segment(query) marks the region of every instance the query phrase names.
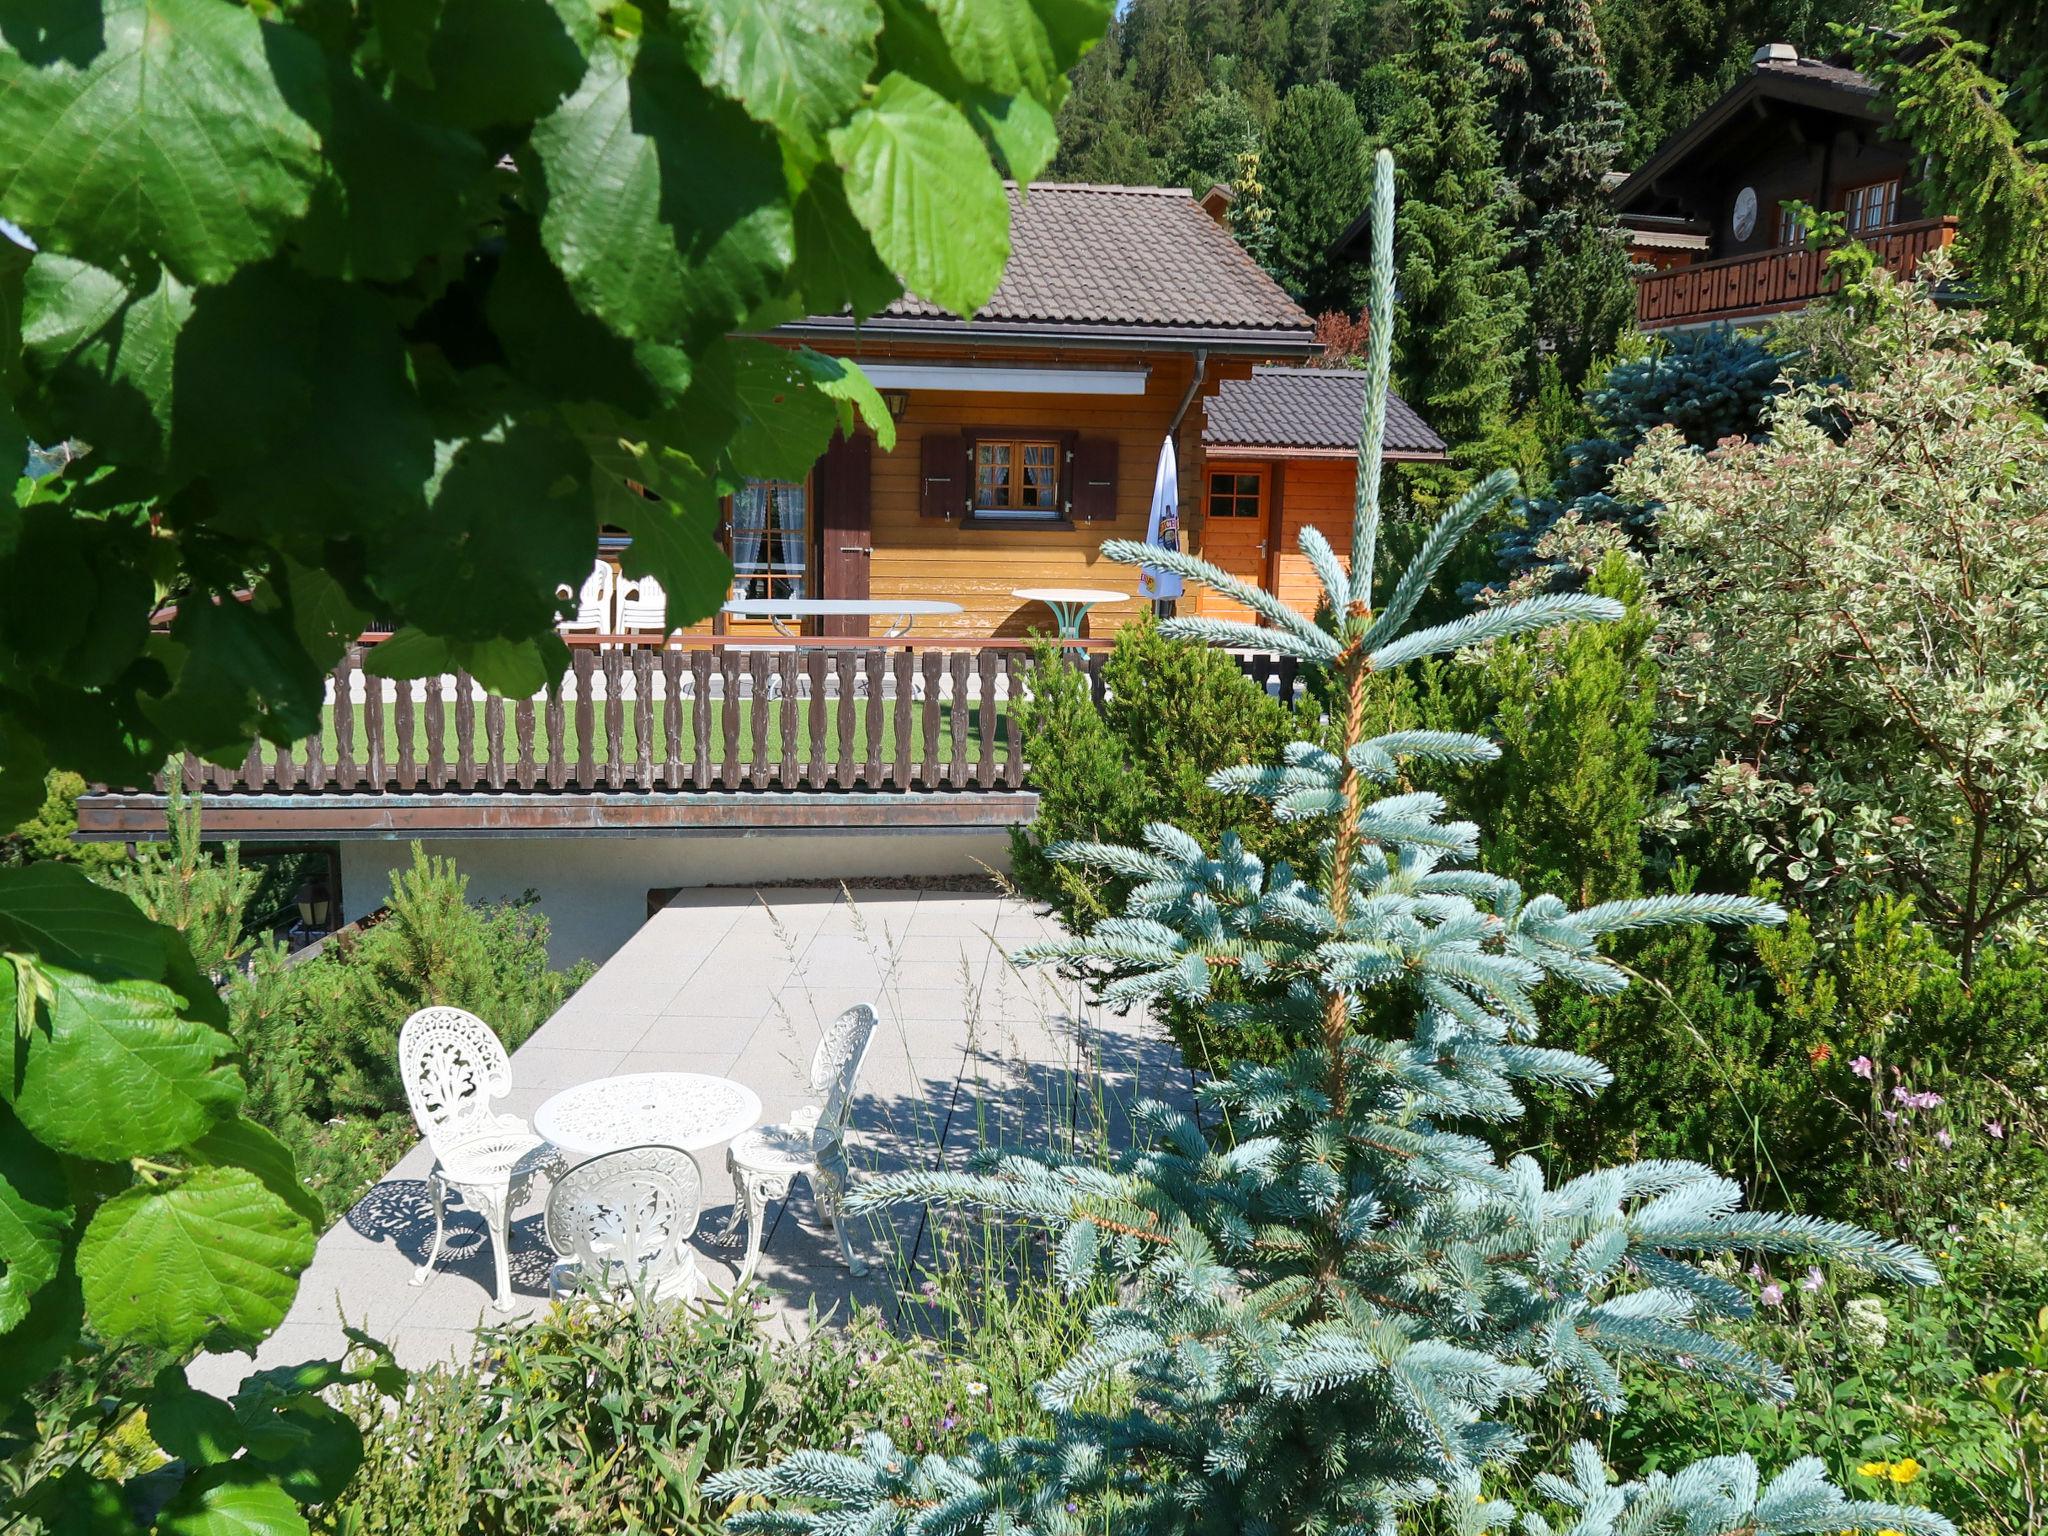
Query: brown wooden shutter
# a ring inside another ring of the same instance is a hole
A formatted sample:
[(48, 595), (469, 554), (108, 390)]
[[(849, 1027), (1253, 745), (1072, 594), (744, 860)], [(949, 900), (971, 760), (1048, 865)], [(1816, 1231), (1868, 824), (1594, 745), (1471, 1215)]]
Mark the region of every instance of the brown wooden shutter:
[(1075, 521), (1110, 521), (1117, 515), (1117, 488), (1118, 442), (1114, 437), (1083, 437), (1075, 441), (1071, 464), (1070, 513)]
[(958, 432), (927, 431), (920, 438), (921, 472), (920, 516), (926, 519), (956, 518), (962, 515), (968, 492), (964, 477), (967, 460), (967, 447), (964, 435)]

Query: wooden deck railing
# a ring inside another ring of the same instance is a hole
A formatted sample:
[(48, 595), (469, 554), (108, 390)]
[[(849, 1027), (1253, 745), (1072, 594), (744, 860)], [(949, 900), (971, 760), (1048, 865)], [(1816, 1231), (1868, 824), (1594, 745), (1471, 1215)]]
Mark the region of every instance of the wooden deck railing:
[[(860, 640), (662, 644), (645, 636), (578, 637), (571, 670), (544, 694), (517, 701), (488, 695), (466, 673), (395, 683), (364, 671), (363, 659), (377, 637), (366, 636), (332, 672), (320, 732), (285, 749), (257, 741), (239, 766), (223, 768), (187, 756), (179, 770), (184, 789), (213, 794), (357, 795), (522, 792), (1015, 791), (1026, 783), (1017, 703), (1024, 695), (1033, 657), (1028, 641)], [(1292, 660), (1246, 655), (1240, 662), (1261, 685), (1289, 700), (1299, 685)], [(1069, 653), (1102, 698), (1103, 644), (1091, 641)]]
[[(1638, 325), (1650, 329), (1744, 319), (1800, 307), (1831, 291), (1836, 281), (1828, 271), (1825, 250), (1800, 245), (1647, 274), (1637, 278)], [(1926, 253), (1954, 242), (1957, 221), (1943, 216), (1896, 226), (1864, 240), (1885, 268), (1902, 277), (1911, 276)]]

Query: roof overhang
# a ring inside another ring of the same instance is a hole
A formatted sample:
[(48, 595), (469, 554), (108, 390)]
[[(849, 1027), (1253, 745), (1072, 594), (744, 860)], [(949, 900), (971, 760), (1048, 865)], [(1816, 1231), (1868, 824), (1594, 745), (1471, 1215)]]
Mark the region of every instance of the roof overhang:
[(814, 343), (827, 342), (837, 345), (910, 341), (967, 347), (992, 344), (1105, 349), (1243, 354), (1261, 357), (1313, 356), (1322, 350), (1310, 328), (1265, 329), (976, 320), (968, 323), (948, 317), (879, 317), (857, 323), (849, 317), (811, 317), (777, 326), (773, 334)]

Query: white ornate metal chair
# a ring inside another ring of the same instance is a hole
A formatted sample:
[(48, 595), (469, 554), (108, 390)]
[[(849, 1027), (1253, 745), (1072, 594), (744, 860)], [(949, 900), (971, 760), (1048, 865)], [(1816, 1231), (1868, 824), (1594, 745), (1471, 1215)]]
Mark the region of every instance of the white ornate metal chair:
[(666, 594), (660, 583), (651, 576), (621, 577), (618, 591), (619, 633), (651, 632), (666, 635), (668, 631)]
[(559, 1259), (550, 1275), (550, 1294), (558, 1296), (580, 1284), (593, 1285), (616, 1299), (692, 1300), (699, 1292), (702, 1282), (690, 1240), (698, 1225), (703, 1177), (700, 1165), (687, 1151), (652, 1143), (604, 1153), (578, 1164), (554, 1180), (544, 1215), (548, 1240)]
[(803, 1177), (809, 1181), (823, 1221), (835, 1230), (842, 1259), (853, 1275), (865, 1274), (867, 1266), (854, 1255), (838, 1207), (849, 1177), (846, 1143), (856, 1083), (877, 1023), (876, 1010), (864, 1003), (846, 1010), (826, 1028), (810, 1067), (811, 1102), (796, 1109), (785, 1123), (760, 1126), (733, 1139), (727, 1150), (727, 1165), (734, 1184), (734, 1207), (721, 1239), (729, 1242), (743, 1219), (747, 1225), (747, 1251), (738, 1282), (744, 1285), (759, 1262), (764, 1212), (770, 1200), (786, 1198), (794, 1178)]
[(510, 1062), (499, 1040), (485, 1022), (457, 1007), (436, 1006), (420, 1010), (405, 1021), (399, 1037), (400, 1073), (412, 1112), (437, 1161), (429, 1175), (435, 1225), (433, 1244), (412, 1283), (420, 1286), (432, 1275), (444, 1245), (446, 1192), (452, 1187), (484, 1217), (494, 1253), (496, 1288), (494, 1304), (500, 1311), (511, 1307), (509, 1271), (509, 1216), (524, 1200), (535, 1177), (561, 1167), (563, 1155), (515, 1116), (496, 1113), (489, 1106), (510, 1091)]
[[(559, 632), (598, 634), (612, 632), (614, 619), (613, 609), (618, 573), (611, 563), (601, 558), (595, 561), (591, 571), (576, 591), (577, 611), (575, 619), (558, 621)], [(556, 588), (557, 601), (566, 600), (571, 596), (570, 588), (565, 584)]]

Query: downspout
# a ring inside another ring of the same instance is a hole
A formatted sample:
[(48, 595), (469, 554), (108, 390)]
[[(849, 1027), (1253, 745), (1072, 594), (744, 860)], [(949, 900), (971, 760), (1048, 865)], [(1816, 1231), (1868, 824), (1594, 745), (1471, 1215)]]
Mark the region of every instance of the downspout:
[(1205, 379), (1208, 348), (1198, 346), (1195, 350), (1195, 369), (1193, 377), (1168, 428), (1167, 436), (1171, 437), (1176, 433), (1188, 409)]

